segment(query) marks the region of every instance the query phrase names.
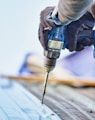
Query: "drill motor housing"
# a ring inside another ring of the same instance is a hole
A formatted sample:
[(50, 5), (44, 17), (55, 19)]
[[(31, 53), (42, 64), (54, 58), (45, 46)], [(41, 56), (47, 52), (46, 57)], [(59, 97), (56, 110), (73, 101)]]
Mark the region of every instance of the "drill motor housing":
[(61, 27), (53, 28), (49, 31), (48, 40), (48, 49), (49, 50), (45, 51), (46, 60), (45, 63), (46, 71), (52, 71), (54, 68), (56, 64), (56, 60), (60, 57), (61, 49), (63, 49), (64, 43), (64, 31), (65, 27), (63, 26), (59, 26)]

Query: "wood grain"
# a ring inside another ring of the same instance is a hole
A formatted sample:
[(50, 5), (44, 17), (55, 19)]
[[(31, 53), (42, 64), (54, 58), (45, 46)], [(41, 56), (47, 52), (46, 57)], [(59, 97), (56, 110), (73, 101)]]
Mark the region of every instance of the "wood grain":
[[(95, 86), (95, 78), (90, 78), (76, 77), (70, 77), (60, 78), (62, 79), (58, 78), (60, 79), (53, 77), (49, 77), (49, 82), (61, 83), (69, 85), (82, 86), (80, 85), (91, 86)], [(11, 80), (15, 80), (13, 79), (17, 80), (21, 80), (34, 81), (38, 81), (43, 82), (45, 78), (45, 76), (41, 75), (1, 75), (0, 77), (3, 78), (7, 78)]]

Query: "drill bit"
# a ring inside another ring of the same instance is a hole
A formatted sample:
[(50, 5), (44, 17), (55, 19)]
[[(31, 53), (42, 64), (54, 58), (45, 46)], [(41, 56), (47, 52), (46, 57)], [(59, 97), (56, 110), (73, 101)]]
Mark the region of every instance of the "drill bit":
[(49, 76), (49, 70), (46, 75), (46, 77), (44, 83), (43, 91), (42, 98), (42, 103), (43, 105), (44, 98), (46, 91), (47, 84)]

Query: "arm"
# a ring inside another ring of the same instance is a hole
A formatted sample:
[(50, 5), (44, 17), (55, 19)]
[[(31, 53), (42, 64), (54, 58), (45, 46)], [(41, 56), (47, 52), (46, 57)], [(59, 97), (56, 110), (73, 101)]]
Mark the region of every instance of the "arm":
[(73, 21), (77, 20), (88, 10), (90, 6), (93, 1), (94, 0), (59, 0), (58, 6), (56, 8), (58, 12), (58, 16), (59, 20), (65, 24), (68, 24)]

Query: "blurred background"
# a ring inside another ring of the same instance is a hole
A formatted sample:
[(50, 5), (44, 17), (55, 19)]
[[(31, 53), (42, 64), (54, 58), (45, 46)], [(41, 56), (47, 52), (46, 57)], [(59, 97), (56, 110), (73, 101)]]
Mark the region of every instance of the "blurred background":
[(38, 33), (39, 19), (41, 10), (48, 6), (53, 6), (57, 4), (58, 0), (19, 0), (3, 0), (1, 1), (0, 2), (0, 74), (16, 74), (25, 54), (33, 52), (42, 56), (43, 56), (43, 51), (41, 46), (38, 40)]
[[(26, 55), (30, 53), (33, 53), (42, 57), (43, 59), (43, 49), (38, 39), (38, 30), (40, 19), (40, 12), (45, 8), (48, 6), (55, 6), (58, 4), (58, 0), (34, 0), (36, 1), (30, 0), (15, 0), (17, 1), (9, 0), (2, 0), (4, 1), (0, 1), (0, 74), (18, 74), (18, 72), (24, 61)], [(93, 58), (93, 53), (89, 50), (91, 53), (90, 58), (92, 63), (92, 67), (90, 64), (88, 67), (85, 62), (85, 65), (89, 68), (86, 69), (90, 71), (91, 71), (90, 75), (90, 76), (95, 73), (92, 73), (92, 68), (95, 69), (94, 68), (93, 63), (95, 63), (95, 61)], [(61, 58), (69, 53), (68, 50), (63, 50), (62, 52), (61, 50), (61, 54), (60, 58)], [(40, 64), (38, 59), (37, 57), (37, 62), (34, 64), (39, 66)], [(78, 74), (80, 73), (84, 74), (81, 69), (78, 69)], [(80, 67), (79, 66), (75, 66), (74, 70), (77, 70), (75, 69)], [(84, 65), (84, 63), (80, 63), (82, 67)], [(35, 60), (34, 58), (32, 61), (34, 62)], [(30, 63), (31, 61), (31, 59), (29, 59)], [(89, 66), (91, 67), (91, 69), (90, 70)], [(81, 60), (79, 59), (77, 60), (79, 60), (78, 62)], [(85, 55), (84, 57), (85, 60)], [(67, 64), (68, 65), (69, 61)], [(88, 54), (84, 54), (86, 55)], [(80, 56), (79, 58), (81, 58)], [(87, 60), (88, 62), (88, 59)], [(66, 67), (67, 69), (67, 66)]]

